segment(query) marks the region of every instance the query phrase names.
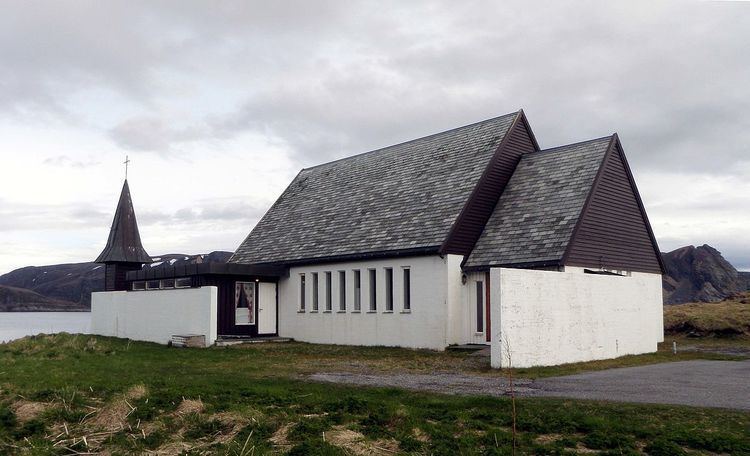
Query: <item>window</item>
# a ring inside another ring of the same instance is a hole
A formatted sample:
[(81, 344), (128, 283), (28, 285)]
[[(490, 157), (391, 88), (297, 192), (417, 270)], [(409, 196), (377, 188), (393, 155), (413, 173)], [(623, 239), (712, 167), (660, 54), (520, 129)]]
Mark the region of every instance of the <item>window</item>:
[(377, 294), (376, 289), (377, 285), (376, 276), (376, 269), (369, 269), (369, 299), (370, 297), (369, 306), (369, 311), (374, 313), (377, 309)]
[(300, 302), (299, 308), (300, 312), (305, 310), (306, 301), (305, 303), (306, 296), (306, 292), (305, 285), (306, 287), (305, 278), (305, 274), (300, 274), (300, 289), (299, 304)]
[(191, 287), (192, 285), (192, 279), (188, 277), (182, 277), (184, 278), (179, 278), (175, 279), (175, 288), (184, 288)]
[(480, 333), (484, 332), (484, 289), (482, 281), (477, 281), (476, 284), (476, 332)]
[(410, 269), (406, 267), (403, 271), (403, 310), (408, 312), (411, 308), (411, 298)]
[(175, 280), (173, 279), (163, 279), (161, 282), (161, 288), (163, 289), (170, 288), (174, 288), (175, 284)]
[(354, 270), (354, 312), (361, 312), (361, 270)]
[(339, 312), (346, 312), (346, 271), (339, 271)]
[(385, 268), (385, 277), (386, 295), (385, 312), (393, 312), (393, 268)]
[(145, 282), (143, 281), (137, 281), (132, 283), (132, 290), (145, 290)]
[(149, 290), (156, 290), (160, 288), (160, 281), (158, 280), (151, 280), (146, 282), (146, 289)]
[(326, 271), (325, 274), (326, 289), (325, 300), (325, 312), (332, 312), (332, 275), (330, 271)]
[(319, 308), (318, 280), (318, 273), (313, 272), (312, 275), (312, 311), (317, 312)]

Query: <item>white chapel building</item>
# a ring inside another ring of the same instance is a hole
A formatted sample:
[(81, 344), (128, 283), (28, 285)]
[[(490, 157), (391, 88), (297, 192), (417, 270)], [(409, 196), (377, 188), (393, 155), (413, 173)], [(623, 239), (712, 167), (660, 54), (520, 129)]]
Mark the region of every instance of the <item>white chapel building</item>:
[(176, 267), (140, 268), (147, 260), (139, 236), (127, 182), (124, 186), (108, 243), (99, 260), (107, 265), (107, 291), (93, 294), (93, 332), (165, 343), (175, 334), (204, 334), (207, 346), (220, 338), (239, 337), (257, 338), (278, 336), (314, 343), (442, 349), (455, 344), (492, 344), (492, 366), (507, 366), (507, 351), (513, 351), (513, 366), (549, 365), (656, 351), (656, 343), (663, 340), (661, 277), (664, 270), (657, 244), (617, 134), (541, 151), (523, 111), (514, 113), (301, 170), (225, 264), (209, 263)]

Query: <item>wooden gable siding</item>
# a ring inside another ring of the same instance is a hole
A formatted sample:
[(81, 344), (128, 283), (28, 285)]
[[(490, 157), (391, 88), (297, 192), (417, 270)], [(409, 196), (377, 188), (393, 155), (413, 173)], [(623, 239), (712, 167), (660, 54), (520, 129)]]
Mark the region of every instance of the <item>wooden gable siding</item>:
[(123, 291), (128, 289), (128, 284), (126, 278), (126, 274), (130, 271), (136, 271), (142, 269), (142, 264), (138, 263), (107, 263), (105, 266), (105, 287), (104, 291)]
[(564, 265), (598, 268), (617, 269), (662, 274), (663, 268), (658, 248), (628, 165), (618, 140), (615, 135), (603, 163), (563, 260)]
[(498, 148), (458, 217), (440, 250), (440, 254), (450, 254), (469, 255), (480, 236), (500, 197), (515, 169), (520, 159), (522, 154), (540, 150), (522, 110), (521, 111)]

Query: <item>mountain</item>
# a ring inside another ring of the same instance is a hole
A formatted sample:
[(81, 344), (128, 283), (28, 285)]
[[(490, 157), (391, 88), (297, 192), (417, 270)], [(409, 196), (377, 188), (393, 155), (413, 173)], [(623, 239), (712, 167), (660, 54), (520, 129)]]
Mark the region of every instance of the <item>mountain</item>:
[(724, 258), (719, 251), (708, 245), (698, 247), (692, 246), (683, 247), (667, 253), (661, 253), (667, 273), (663, 278), (664, 304), (676, 304), (690, 302), (713, 302), (720, 301), (737, 293), (748, 290), (750, 283), (750, 273), (740, 273)]
[[(22, 310), (26, 307), (35, 310), (89, 310), (91, 292), (102, 291), (104, 282), (104, 265), (93, 263), (76, 263), (44, 266), (32, 266), (21, 268), (0, 276), (0, 286), (3, 290), (0, 296), (0, 311)], [(226, 262), (233, 253), (222, 251), (215, 251), (208, 254), (193, 255), (177, 254), (168, 254), (152, 258), (154, 263), (146, 265), (143, 268), (156, 268), (166, 265), (177, 265), (210, 262)], [(48, 298), (47, 302), (40, 298)]]
[(81, 305), (68, 301), (60, 300), (41, 295), (33, 291), (21, 288), (6, 286), (0, 286), (0, 310), (7, 311), (68, 311), (85, 310)]

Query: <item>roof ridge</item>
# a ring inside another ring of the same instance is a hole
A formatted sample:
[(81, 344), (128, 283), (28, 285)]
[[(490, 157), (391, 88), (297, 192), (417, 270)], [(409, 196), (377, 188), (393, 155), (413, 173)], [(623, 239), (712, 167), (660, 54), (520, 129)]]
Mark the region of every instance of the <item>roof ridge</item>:
[(497, 120), (506, 117), (519, 115), (523, 110), (519, 110), (514, 112), (467, 124), (461, 126), (438, 132), (417, 138), (397, 143), (371, 150), (344, 157), (304, 168), (300, 171), (306, 171), (347, 160), (352, 159), (373, 153), (400, 146), (414, 142), (423, 140), (462, 129)]
[(610, 141), (617, 133), (613, 133), (613, 134), (592, 139), (580, 141), (578, 142), (556, 146), (551, 148), (549, 148), (534, 152), (529, 152), (523, 155), (536, 155), (544, 153), (559, 151), (560, 149), (572, 147), (604, 140)]

